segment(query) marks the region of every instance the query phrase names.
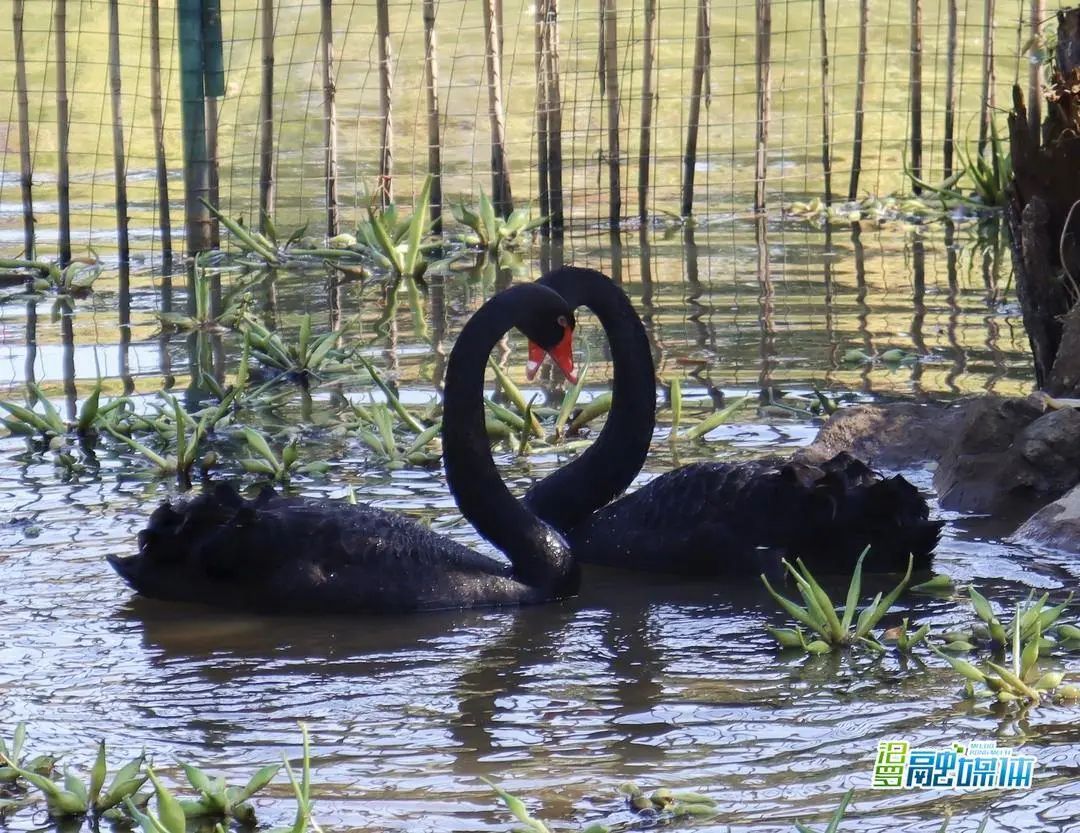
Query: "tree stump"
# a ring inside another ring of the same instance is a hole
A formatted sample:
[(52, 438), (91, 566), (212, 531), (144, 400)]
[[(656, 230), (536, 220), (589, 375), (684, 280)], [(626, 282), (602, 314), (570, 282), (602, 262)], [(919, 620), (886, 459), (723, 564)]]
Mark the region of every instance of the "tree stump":
[(1039, 131), (1030, 127), (1020, 86), (1013, 86), (1013, 108), (1008, 118), (1013, 176), (1007, 195), (1005, 210), (1010, 230), (1018, 298), (1033, 354), (1037, 386), (1053, 396), (1080, 396), (1080, 257), (1080, 83), (1080, 8), (1058, 12), (1058, 41), (1050, 84), (1046, 92), (1046, 116)]

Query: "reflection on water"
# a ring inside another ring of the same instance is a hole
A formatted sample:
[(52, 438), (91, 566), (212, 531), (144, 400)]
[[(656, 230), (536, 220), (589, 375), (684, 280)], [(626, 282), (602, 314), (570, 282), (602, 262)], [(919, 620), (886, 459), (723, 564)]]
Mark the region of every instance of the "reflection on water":
[[(998, 830), (1074, 831), (1080, 823), (1080, 738), (1075, 709), (1047, 706), (1023, 719), (958, 705), (956, 679), (915, 659), (778, 658), (762, 625), (779, 619), (760, 590), (588, 570), (581, 598), (521, 611), (477, 611), (378, 619), (261, 619), (135, 600), (104, 563), (105, 553), (129, 551), (146, 514), (163, 492), (115, 461), (102, 460), (103, 473), (62, 484), (48, 459), (25, 455), (20, 443), (4, 440), (0, 473), (0, 727), (27, 720), (35, 749), (65, 752), (79, 765), (102, 735), (118, 751), (151, 750), (167, 772), (174, 758), (194, 759), (238, 778), (256, 765), (299, 754), (297, 721), (309, 723), (315, 742), (317, 815), (328, 828), (364, 830), (506, 830), (508, 820), (477, 776), (485, 775), (542, 802), (544, 818), (580, 821), (622, 809), (613, 789), (623, 781), (696, 788), (718, 799), (720, 815), (697, 830), (789, 831), (795, 818), (820, 822), (849, 786), (858, 790), (845, 830), (937, 830), (946, 807), (963, 818), (949, 829), (972, 830), (988, 809)], [(619, 279), (642, 313), (663, 381), (679, 377), (692, 400), (773, 387), (938, 396), (983, 390), (1021, 392), (1030, 385), (1023, 333), (1008, 296), (1001, 241), (949, 225), (916, 234), (856, 227), (822, 232), (784, 224), (745, 224), (609, 239), (581, 237), (544, 257), (598, 266)], [(1, 370), (12, 383), (35, 379), (72, 413), (100, 374), (115, 393), (184, 385), (193, 363), (231, 373), (237, 351), (231, 336), (207, 340), (160, 336), (153, 311), (183, 308), (180, 276), (133, 272), (79, 304), (76, 316), (52, 320), (46, 304), (3, 306)], [(867, 789), (877, 741), (896, 736), (927, 747), (979, 738), (1021, 744), (1040, 761), (1033, 791), (959, 796), (932, 792), (872, 793)], [(938, 569), (1007, 601), (1033, 588), (1075, 587), (1077, 565), (1000, 544), (980, 519), (956, 519), (940, 549)], [(345, 480), (376, 505), (421, 515), (472, 544), (436, 471), (385, 472), (352, 448), (329, 482), (309, 489), (336, 494)], [(362, 342), (374, 338), (374, 289), (311, 274), (277, 276), (262, 298), (286, 329), (307, 309), (324, 324), (359, 315)], [(424, 402), (440, 385), (445, 355), (413, 341), (406, 311), (372, 357), (395, 374), (407, 399)], [(725, 425), (698, 454), (749, 454), (808, 443), (815, 426), (784, 420)], [(489, 288), (452, 274), (429, 280), (430, 325), (437, 338), (453, 333)], [(894, 346), (919, 354), (916, 364), (846, 363), (843, 352), (855, 346), (872, 355)], [(951, 603), (913, 598), (911, 617), (943, 624), (966, 616)], [(260, 806), (262, 821), (284, 824), (290, 812), (279, 785)], [(553, 459), (507, 467), (516, 490), (559, 462)], [(608, 355), (596, 327), (579, 328), (596, 366)], [(673, 464), (668, 449), (656, 452), (643, 479)]]

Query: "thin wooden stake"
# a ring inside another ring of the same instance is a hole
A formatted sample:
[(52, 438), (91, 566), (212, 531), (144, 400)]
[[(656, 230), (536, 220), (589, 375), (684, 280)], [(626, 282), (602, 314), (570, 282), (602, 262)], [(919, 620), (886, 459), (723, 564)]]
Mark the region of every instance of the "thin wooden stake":
[(957, 0), (947, 0), (947, 45), (945, 79), (945, 98), (943, 172), (946, 179), (953, 176), (955, 145), (955, 116), (956, 98), (955, 85), (958, 17)]
[(126, 180), (126, 167), (124, 142), (120, 58), (119, 15), (119, 0), (109, 0), (109, 70), (111, 93), (111, 107), (113, 122), (113, 150), (118, 249), (120, 262), (126, 264), (129, 260), (128, 211)]
[(428, 146), (428, 172), (432, 179), (429, 203), (432, 228), (435, 234), (442, 234), (442, 200), (441, 177), (442, 173), (440, 123), (441, 119), (439, 102), (435, 0), (424, 0), (423, 13), (425, 32), (425, 59), (426, 75)]
[(994, 38), (994, 25), (995, 4), (994, 0), (984, 0), (983, 41), (982, 91), (980, 111), (978, 153), (981, 157), (989, 140), (991, 112), (995, 105), (994, 89), (995, 85)]
[(865, 82), (867, 59), (867, 37), (869, 0), (859, 0), (858, 45), (856, 75), (856, 94), (854, 110), (854, 132), (852, 162), (849, 182), (848, 199), (853, 201), (858, 198), (858, 185), (861, 172), (864, 120)]
[(547, 103), (548, 155), (548, 171), (550, 199), (549, 227), (559, 235), (564, 226), (562, 174), (562, 118), (559, 33), (558, 26), (558, 0), (540, 0), (545, 9), (545, 47), (544, 52), (547, 64), (544, 75), (547, 86), (545, 98)]
[(638, 183), (638, 216), (643, 221), (648, 217), (647, 204), (650, 181), (653, 112), (656, 95), (654, 89), (654, 69), (656, 51), (657, 0), (645, 0), (644, 14), (643, 55), (641, 106), (641, 118), (639, 148)]
[(377, 0), (377, 36), (379, 47), (380, 107), (382, 125), (380, 143), (378, 195), (380, 204), (384, 208), (393, 202), (393, 148), (392, 99), (393, 80), (392, 73), (392, 51), (390, 39), (388, 0)]
[(211, 249), (211, 213), (203, 201), (208, 199), (210, 191), (210, 176), (207, 155), (203, 19), (203, 0), (177, 0), (178, 35), (177, 40), (180, 63), (184, 160), (186, 248), (190, 255)]
[(601, 48), (605, 54), (604, 65), (608, 126), (609, 224), (613, 227), (618, 225), (622, 216), (621, 197), (621, 155), (619, 125), (620, 97), (618, 74), (617, 5), (616, 0), (603, 0), (604, 28), (604, 41)]
[(756, 74), (756, 146), (755, 169), (755, 197), (754, 208), (757, 213), (765, 210), (768, 135), (771, 107), (771, 0), (756, 0), (756, 38), (755, 42)]
[(57, 176), (59, 243), (59, 259), (62, 266), (71, 261), (69, 146), (69, 102), (67, 77), (66, 0), (55, 0), (54, 13), (54, 31), (57, 43), (56, 54), (57, 151), (57, 159), (58, 171)]
[(496, 17), (495, 0), (483, 0), (484, 25), (486, 36), (486, 58), (488, 82), (489, 114), (491, 134), (492, 202), (497, 213), (505, 218), (513, 209), (506, 148), (505, 121), (502, 99), (500, 66), (501, 62)]
[(698, 138), (700, 126), (702, 101), (704, 97), (707, 107), (710, 94), (708, 77), (711, 58), (711, 5), (709, 0), (699, 0), (698, 4), (696, 24), (694, 62), (686, 144), (683, 159), (683, 188), (681, 204), (681, 215), (687, 217), (692, 213)]
[(273, 0), (261, 0), (261, 49), (262, 75), (260, 109), (261, 142), (260, 147), (260, 198), (259, 203), (260, 215), (259, 226), (263, 233), (267, 233), (267, 220), (273, 215), (275, 200), (275, 165), (273, 121), (274, 113), (274, 67), (275, 63), (274, 44), (275, 25)]
[(25, 54), (24, 32), (25, 0), (13, 0), (13, 31), (15, 54), (19, 133), (20, 165), (20, 184), (22, 201), (24, 240), (24, 257), (30, 261), (35, 257), (35, 241), (32, 190), (32, 163), (30, 145), (28, 87)]
[(831, 153), (831, 111), (829, 81), (829, 59), (827, 29), (826, 0), (818, 0), (821, 76), (822, 132), (822, 161), (824, 178), (825, 200), (826, 206), (832, 203), (832, 189), (831, 178), (832, 174)]
[[(1041, 114), (1042, 96), (1042, 62), (1030, 61), (1029, 67), (1028, 117), (1029, 131), (1031, 136), (1038, 136), (1042, 119)], [(1043, 0), (1030, 0), (1030, 34), (1032, 50), (1044, 48), (1041, 29), (1043, 19), (1045, 12)]]
[[(910, 88), (911, 172), (916, 179), (921, 179), (922, 173), (922, 0), (911, 0), (910, 11), (910, 68), (909, 72)], [(921, 193), (921, 187), (916, 184), (913, 189), (916, 194)]]
[[(548, 99), (549, 85), (547, 78), (548, 60), (546, 53), (546, 10), (544, 2), (537, 2), (535, 6), (534, 51), (534, 69), (536, 77), (536, 98), (535, 103), (537, 158), (537, 177), (541, 217), (547, 217), (550, 211), (549, 148), (549, 103)], [(549, 230), (546, 223), (543, 230)]]
[(160, 27), (159, 0), (150, 0), (149, 8), (150, 16), (151, 107), (151, 113), (153, 126), (158, 214), (158, 221), (161, 234), (162, 254), (166, 260), (171, 259), (172, 253), (171, 225), (168, 180), (168, 171), (165, 153), (162, 98)]
[[(207, 95), (205, 99), (207, 147), (207, 157), (209, 180), (209, 202), (216, 207), (221, 206), (220, 193), (219, 148), (218, 134), (219, 112), (218, 101), (213, 95)], [(213, 249), (220, 248), (220, 222), (218, 216), (212, 215), (210, 223), (210, 244)]]
[(337, 172), (338, 174), (337, 149), (336, 93), (334, 77), (334, 58), (332, 0), (321, 0), (321, 37), (323, 81), (324, 129), (325, 157), (324, 168), (326, 187), (327, 232), (330, 237), (336, 236), (339, 231)]

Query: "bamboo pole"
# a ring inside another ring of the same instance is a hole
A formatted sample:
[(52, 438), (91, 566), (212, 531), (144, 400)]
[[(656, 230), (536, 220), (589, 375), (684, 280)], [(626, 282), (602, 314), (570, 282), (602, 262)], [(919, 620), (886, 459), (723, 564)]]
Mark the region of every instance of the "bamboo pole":
[[(541, 217), (548, 217), (550, 210), (549, 147), (549, 103), (548, 99), (549, 85), (547, 77), (548, 66), (546, 30), (546, 8), (544, 2), (537, 2), (535, 6), (534, 65), (537, 92), (535, 105), (537, 156), (537, 171), (538, 189)], [(544, 223), (544, 232), (548, 231), (548, 224)]]
[(755, 211), (760, 212), (765, 209), (768, 136), (771, 106), (771, 0), (757, 0), (756, 11), (756, 38), (755, 42), (756, 76), (756, 146), (755, 169)]
[(984, 0), (983, 42), (982, 89), (980, 112), (978, 148), (978, 154), (982, 157), (986, 145), (989, 139), (991, 112), (994, 107), (995, 68), (994, 59), (994, 23), (995, 5), (994, 0)]
[(28, 88), (25, 54), (24, 30), (25, 0), (14, 0), (13, 9), (13, 33), (15, 52), (20, 161), (20, 182), (23, 216), (24, 246), (24, 257), (29, 260), (35, 259), (35, 241), (32, 190), (32, 165), (30, 141)]
[(559, 32), (558, 27), (558, 0), (540, 0), (545, 8), (545, 52), (546, 60), (545, 79), (547, 84), (546, 101), (548, 106), (547, 117), (548, 141), (548, 172), (550, 195), (550, 221), (548, 225), (558, 235), (564, 227), (562, 173), (562, 117)]
[(337, 169), (337, 149), (336, 88), (334, 77), (334, 58), (332, 0), (321, 0), (321, 37), (323, 80), (324, 131), (327, 227), (327, 233), (331, 238), (339, 233)]
[(151, 114), (153, 126), (155, 159), (158, 218), (162, 244), (162, 255), (167, 260), (172, 257), (172, 244), (167, 162), (165, 157), (162, 97), (161, 60), (159, 0), (150, 0), (149, 8), (150, 18), (151, 105)]
[(825, 194), (825, 205), (830, 205), (832, 201), (832, 185), (831, 142), (829, 74), (829, 58), (827, 28), (826, 0), (819, 0), (818, 5), (819, 36), (821, 52), (820, 60), (821, 70), (822, 139), (822, 159)]
[(856, 75), (856, 94), (854, 110), (854, 131), (852, 161), (849, 183), (848, 199), (854, 201), (858, 196), (858, 185), (861, 172), (864, 122), (865, 82), (867, 59), (867, 35), (869, 11), (869, 0), (859, 0), (858, 39)]
[(692, 212), (698, 138), (700, 125), (702, 98), (708, 106), (709, 91), (708, 76), (711, 57), (710, 29), (711, 25), (711, 5), (709, 0), (699, 0), (698, 5), (696, 23), (694, 63), (690, 101), (689, 121), (683, 163), (683, 190), (681, 204), (681, 215), (687, 218)]
[(943, 166), (944, 177), (947, 179), (953, 175), (953, 168), (955, 148), (955, 112), (956, 100), (955, 85), (958, 15), (957, 0), (947, 0), (947, 45), (946, 49), (944, 137)]
[[(207, 143), (207, 162), (209, 181), (209, 202), (216, 207), (221, 206), (219, 174), (219, 144), (218, 139), (219, 113), (217, 97), (225, 95), (225, 75), (223, 51), (223, 39), (220, 0), (202, 0), (203, 44), (203, 95), (204, 99)], [(220, 247), (220, 222), (217, 214), (210, 217), (210, 246), (215, 249)]]
[[(220, 207), (219, 145), (218, 136), (219, 110), (217, 99), (211, 95), (206, 95), (205, 100), (208, 173), (209, 177), (209, 202), (216, 207)], [(216, 215), (212, 215), (210, 221), (210, 246), (214, 249), (220, 248), (220, 221)]]
[(441, 177), (442, 173), (440, 123), (441, 118), (439, 99), (437, 58), (436, 15), (435, 0), (424, 0), (423, 13), (425, 32), (425, 51), (428, 145), (428, 172), (431, 177), (431, 187), (429, 205), (434, 234), (442, 234), (442, 200)]
[(60, 265), (66, 265), (71, 259), (69, 146), (69, 102), (67, 76), (67, 31), (66, 0), (55, 0), (54, 13), (54, 31), (56, 39), (56, 93), (57, 115), (57, 180), (58, 202), (59, 250)]
[[(1038, 136), (1042, 119), (1041, 115), (1042, 93), (1042, 62), (1030, 61), (1029, 67), (1028, 116), (1029, 131), (1032, 136)], [(1041, 30), (1042, 22), (1045, 12), (1043, 0), (1030, 0), (1030, 33), (1033, 50), (1042, 45), (1042, 34)]]
[(638, 177), (638, 216), (643, 221), (648, 217), (647, 204), (650, 181), (653, 111), (655, 101), (654, 80), (654, 67), (656, 56), (657, 0), (645, 0), (644, 15), (643, 54), (643, 77), (642, 82)]
[(120, 262), (126, 264), (129, 260), (128, 215), (125, 150), (124, 143), (120, 57), (119, 16), (119, 0), (109, 0), (109, 71), (111, 94), (111, 108), (113, 123), (113, 151), (118, 250)]
[(380, 138), (379, 175), (378, 193), (380, 204), (384, 208), (393, 202), (393, 155), (392, 92), (393, 84), (391, 60), (392, 56), (390, 36), (388, 0), (377, 0), (377, 36), (379, 47), (380, 109), (382, 124)]
[[(913, 177), (921, 179), (922, 173), (922, 0), (910, 0), (910, 65), (909, 72), (910, 94), (910, 117), (911, 169)], [(921, 193), (921, 187), (916, 184), (913, 189), (916, 194)]]
[(273, 215), (275, 200), (275, 165), (273, 119), (274, 79), (274, 67), (275, 63), (274, 44), (275, 25), (274, 20), (274, 0), (260, 0), (261, 18), (261, 51), (262, 73), (260, 105), (260, 192), (259, 207), (260, 213), (259, 228), (265, 235), (268, 231), (268, 219)]
[(491, 135), (492, 200), (496, 212), (505, 218), (513, 209), (506, 146), (504, 111), (502, 101), (499, 43), (496, 23), (495, 0), (483, 0), (484, 23), (486, 38), (486, 58), (488, 82), (489, 114)]
[(620, 96), (618, 76), (617, 4), (616, 0), (603, 0), (603, 11), (605, 20), (602, 50), (605, 54), (605, 84), (607, 104), (608, 130), (609, 224), (614, 227), (620, 223), (622, 211), (621, 202), (621, 153), (619, 128)]
[(200, 0), (179, 0), (177, 7), (179, 33), (177, 38), (181, 69), (185, 194), (186, 248), (192, 254), (210, 249), (211, 244), (211, 213), (202, 201), (210, 195), (210, 176), (207, 158), (206, 115), (204, 87), (202, 4)]

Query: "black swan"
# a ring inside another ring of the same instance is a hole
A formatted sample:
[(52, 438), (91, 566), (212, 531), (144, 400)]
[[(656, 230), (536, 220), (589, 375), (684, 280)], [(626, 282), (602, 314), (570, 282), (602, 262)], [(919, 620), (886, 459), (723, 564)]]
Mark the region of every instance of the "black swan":
[(866, 545), (871, 547), (863, 568), (868, 571), (888, 572), (905, 570), (910, 552), (918, 569), (927, 568), (943, 523), (929, 520), (928, 506), (915, 487), (899, 476), (883, 478), (854, 457), (842, 452), (820, 466), (774, 460), (733, 463), (710, 462), (688, 465), (658, 477), (631, 494), (609, 505), (632, 481), (644, 462), (654, 426), (655, 373), (646, 333), (626, 294), (601, 272), (563, 266), (538, 281), (561, 294), (572, 309), (584, 305), (594, 312), (608, 336), (614, 368), (613, 403), (609, 418), (595, 443), (576, 459), (531, 488), (525, 498), (526, 507), (565, 534), (578, 561), (639, 570), (698, 576), (749, 576), (780, 571), (779, 559), (800, 557), (816, 571), (848, 574)]
[(161, 599), (203, 602), (226, 608), (281, 613), (378, 613), (538, 603), (576, 593), (579, 571), (572, 552), (558, 533), (520, 504), (502, 482), (492, 457), (484, 419), (483, 389), (489, 351), (508, 330), (516, 326), (534, 343), (548, 350), (571, 378), (572, 310), (558, 293), (537, 284), (521, 284), (494, 296), (467, 321), (450, 354), (446, 375), (443, 424), (444, 461), (449, 486), (463, 514), (484, 537), (508, 556), (511, 566), (481, 555), (395, 513), (338, 501), (277, 496), (269, 489), (254, 501), (245, 501), (230, 487), (223, 484), (185, 503), (159, 506), (139, 536), (139, 553), (125, 558), (109, 556), (109, 563), (138, 594)]

